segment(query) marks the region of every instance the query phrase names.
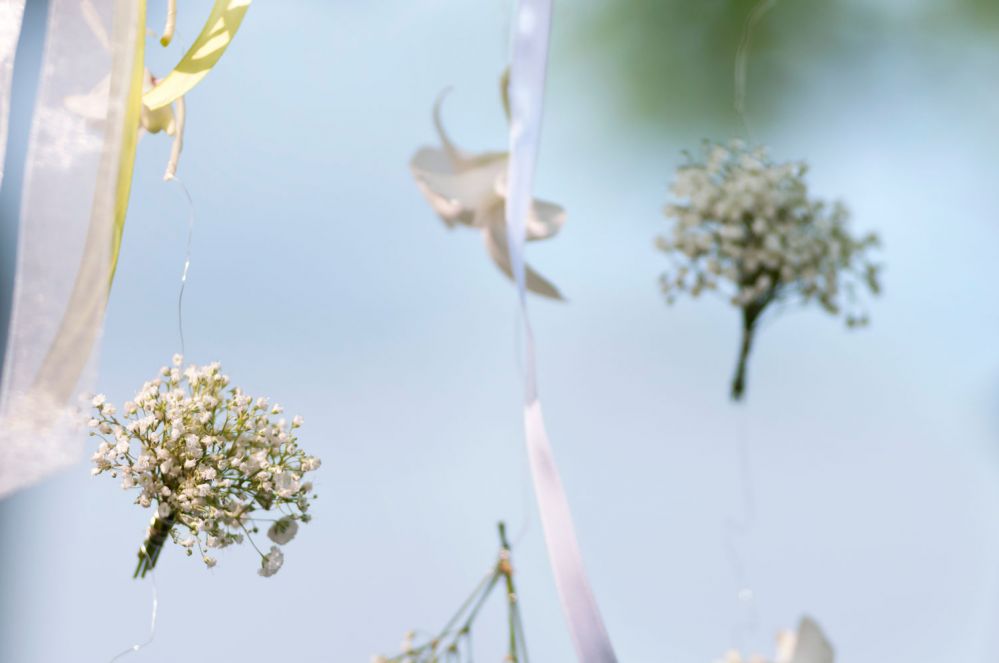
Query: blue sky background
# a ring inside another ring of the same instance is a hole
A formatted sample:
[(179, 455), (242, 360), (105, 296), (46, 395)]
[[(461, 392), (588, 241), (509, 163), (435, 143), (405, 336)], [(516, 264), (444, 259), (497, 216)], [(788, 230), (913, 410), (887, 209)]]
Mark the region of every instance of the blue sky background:
[[(787, 314), (763, 330), (752, 358), (747, 405), (735, 408), (726, 397), (739, 332), (737, 312), (719, 299), (664, 305), (656, 282), (665, 260), (653, 248), (672, 170), (703, 137), (727, 139), (725, 128), (691, 125), (629, 126), (607, 82), (573, 39), (587, 8), (558, 7), (537, 194), (566, 206), (570, 219), (557, 239), (531, 245), (527, 259), (567, 293), (569, 304), (531, 300), (546, 415), (592, 580), (621, 660), (708, 663), (734, 643), (771, 654), (773, 634), (807, 612), (823, 624), (843, 663), (995, 661), (999, 653), (999, 412), (999, 310), (991, 285), (999, 281), (997, 46), (984, 35), (909, 30), (909, 18), (926, 4), (884, 3), (881, 12), (898, 27), (867, 44), (864, 61), (801, 63), (781, 114), (756, 130), (778, 158), (807, 158), (815, 192), (848, 201), (858, 229), (879, 231), (885, 240), (885, 294), (872, 305), (872, 327), (853, 333), (817, 310)], [(395, 651), (404, 630), (441, 626), (494, 559), (496, 520), (527, 531), (514, 552), (530, 650), (536, 661), (572, 660), (532, 501), (522, 441), (514, 292), (489, 261), (477, 232), (446, 229), (420, 197), (407, 168), (413, 151), (435, 141), (429, 111), (441, 88), (453, 86), (443, 117), (457, 143), (471, 149), (502, 149), (507, 138), (496, 83), (507, 53), (508, 2), (308, 2), (254, 3), (238, 38), (216, 71), (188, 99), (188, 130), (180, 171), (198, 207), (193, 259), (185, 302), (187, 357), (200, 363), (219, 359), (235, 383), (305, 416), (302, 445), (323, 458), (314, 519), (286, 549), (286, 567), (273, 579), (260, 578), (251, 548), (225, 550), (213, 571), (169, 548), (157, 567), (160, 607), (156, 641), (131, 660), (349, 662)], [(150, 585), (130, 578), (148, 516), (109, 478), (92, 479), (85, 462), (0, 503), (0, 661), (103, 661), (147, 635)], [(128, 399), (178, 348), (175, 310), (188, 213), (180, 189), (160, 180), (170, 145), (163, 137), (145, 136), (140, 146), (131, 209), (101, 352), (101, 388), (116, 404)], [(726, 552), (724, 522), (743, 513), (739, 445), (749, 448), (756, 510), (753, 528), (737, 541), (755, 595), (756, 627), (736, 597), (740, 585)], [(501, 659), (504, 624), (499, 603), (477, 633), (480, 660)], [(189, 43), (202, 16), (182, 4), (178, 44)], [(161, 72), (177, 54), (153, 56)]]

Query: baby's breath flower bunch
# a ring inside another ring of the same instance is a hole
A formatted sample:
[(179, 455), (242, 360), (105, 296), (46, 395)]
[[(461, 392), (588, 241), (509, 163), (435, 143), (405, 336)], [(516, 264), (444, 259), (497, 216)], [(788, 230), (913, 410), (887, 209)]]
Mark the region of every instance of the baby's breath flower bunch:
[(499, 523), (499, 530), (501, 547), (497, 561), (479, 584), (448, 622), (437, 634), (418, 643), (416, 633), (411, 631), (405, 634), (401, 647), (401, 653), (391, 657), (379, 655), (372, 657), (371, 663), (435, 663), (473, 661), (472, 628), (483, 606), (496, 587), (502, 585), (506, 593), (508, 612), (508, 640), (507, 653), (503, 659), (504, 663), (528, 663), (526, 645), (513, 576), (510, 549), (506, 536), (504, 523)]
[(763, 148), (749, 148), (738, 140), (726, 145), (704, 143), (702, 162), (688, 156), (688, 163), (679, 168), (671, 192), (682, 201), (666, 207), (666, 216), (675, 220), (671, 234), (658, 238), (657, 246), (671, 257), (672, 266), (661, 278), (662, 288), (670, 305), (683, 292), (696, 298), (703, 292), (719, 292), (742, 311), (742, 342), (731, 394), (737, 401), (745, 392), (746, 366), (756, 329), (764, 312), (776, 305), (816, 303), (833, 316), (843, 315), (849, 328), (869, 322), (859, 299), (864, 290), (879, 294), (879, 266), (869, 260), (868, 251), (880, 244), (874, 233), (855, 238), (848, 230), (849, 211), (838, 202), (831, 205), (810, 196), (804, 178), (808, 167), (802, 162), (773, 163)]
[[(191, 365), (182, 371), (182, 356), (174, 355), (172, 367), (162, 367), (160, 377), (145, 383), (133, 401), (123, 404), (121, 416), (102, 394), (92, 399), (96, 413), (89, 423), (93, 435), (103, 440), (94, 456), (94, 475), (105, 473), (121, 478), (122, 488), (141, 491), (135, 502), (145, 508), (156, 507), (145, 541), (141, 547), (135, 577), (143, 576), (154, 567), (168, 535), (191, 556), (196, 546), (205, 564), (210, 568), (217, 562), (206, 551), (249, 541), (261, 556), (260, 576), (272, 576), (283, 564), (282, 545), (294, 538), (300, 522), (309, 522), (309, 499), (313, 484), (303, 481), (304, 475), (319, 468), (321, 460), (300, 450), (295, 432), (303, 422), (299, 416), (288, 422), (280, 417), (283, 408), (262, 398), (256, 399), (233, 387), (217, 362), (204, 366)], [(260, 522), (271, 522), (266, 535), (275, 543), (265, 555), (252, 540)]]

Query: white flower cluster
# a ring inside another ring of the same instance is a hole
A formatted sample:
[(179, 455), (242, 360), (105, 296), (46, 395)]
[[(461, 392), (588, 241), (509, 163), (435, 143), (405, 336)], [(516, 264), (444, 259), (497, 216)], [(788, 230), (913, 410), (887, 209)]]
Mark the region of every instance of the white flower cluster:
[(770, 302), (817, 302), (832, 315), (843, 313), (849, 326), (867, 323), (867, 315), (859, 308), (858, 291), (866, 287), (875, 294), (879, 293), (878, 266), (868, 260), (867, 251), (880, 243), (873, 233), (856, 239), (847, 231), (848, 212), (841, 203), (828, 204), (810, 197), (804, 178), (807, 166), (802, 162), (774, 163), (768, 159), (765, 148), (748, 149), (741, 141), (733, 141), (727, 146), (705, 143), (703, 163), (690, 159), (678, 172), (671, 191), (683, 202), (666, 207), (666, 215), (676, 220), (670, 236), (658, 239), (658, 246), (673, 258), (673, 267), (660, 280), (670, 304), (680, 292), (696, 297), (704, 291), (722, 291), (734, 305), (759, 315)]
[[(109, 473), (121, 479), (123, 489), (140, 489), (136, 504), (157, 509), (147, 539), (139, 553), (138, 577), (152, 568), (168, 533), (190, 555), (197, 546), (207, 567), (217, 563), (205, 551), (251, 540), (259, 521), (273, 522), (266, 535), (277, 544), (286, 544), (298, 531), (298, 522), (309, 522), (309, 501), (312, 484), (303, 480), (304, 475), (319, 468), (320, 460), (301, 451), (294, 433), (303, 423), (299, 416), (289, 422), (280, 417), (283, 408), (264, 399), (255, 399), (236, 388), (229, 388), (229, 377), (221, 373), (218, 362), (202, 367), (191, 365), (182, 371), (182, 357), (174, 355), (172, 367), (163, 367), (160, 377), (145, 383), (133, 401), (123, 404), (121, 418), (102, 394), (92, 399), (96, 413), (89, 423), (93, 435), (103, 440), (94, 456), (93, 474)], [(274, 545), (268, 554), (261, 553), (261, 576), (272, 576), (283, 564), (282, 550)], [(265, 518), (254, 517), (260, 512), (270, 512), (277, 517)]]

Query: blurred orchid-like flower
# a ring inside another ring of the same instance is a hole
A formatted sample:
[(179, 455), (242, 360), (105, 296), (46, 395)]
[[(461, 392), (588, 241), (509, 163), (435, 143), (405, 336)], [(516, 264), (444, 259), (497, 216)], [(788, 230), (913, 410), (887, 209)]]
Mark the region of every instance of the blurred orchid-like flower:
[[(423, 147), (413, 156), (410, 164), (412, 172), (421, 191), (433, 209), (449, 228), (462, 225), (481, 230), (490, 257), (507, 277), (512, 278), (505, 217), (506, 181), (508, 158), (508, 152), (488, 152), (469, 154), (457, 148), (450, 140), (442, 125), (440, 111), (444, 94), (435, 103), (433, 114), (435, 127), (441, 142), (441, 148)], [(535, 199), (527, 221), (527, 240), (532, 241), (546, 239), (556, 234), (565, 222), (565, 212), (559, 205)], [(561, 300), (563, 296), (555, 285), (528, 266), (526, 270), (526, 285), (528, 290), (549, 298)]]
[[(796, 633), (789, 631), (784, 631), (779, 634), (777, 640), (777, 651), (772, 663), (834, 663), (834, 650), (822, 631), (815, 621), (806, 616), (801, 619)], [(737, 650), (731, 650), (715, 663), (770, 663), (769, 659), (759, 655), (754, 655), (745, 660)]]

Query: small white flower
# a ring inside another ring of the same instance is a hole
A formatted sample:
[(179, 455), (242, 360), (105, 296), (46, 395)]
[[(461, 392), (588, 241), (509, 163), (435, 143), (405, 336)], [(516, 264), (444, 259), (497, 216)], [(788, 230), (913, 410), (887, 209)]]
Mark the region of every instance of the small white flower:
[(203, 556), (203, 561), (208, 568), (213, 568), (217, 564), (217, 560), (210, 556)]
[(264, 577), (270, 577), (277, 573), (283, 564), (284, 556), (280, 548), (276, 546), (272, 546), (269, 553), (262, 558), (261, 563), (261, 567), (258, 571), (258, 574)]
[(284, 545), (291, 541), (297, 533), (299, 528), (298, 524), (294, 519), (286, 517), (274, 522), (268, 530), (267, 535), (273, 542), (280, 545)]
[(274, 491), (280, 496), (286, 498), (290, 497), (300, 490), (300, 482), (290, 472), (282, 472), (275, 477), (274, 486)]

